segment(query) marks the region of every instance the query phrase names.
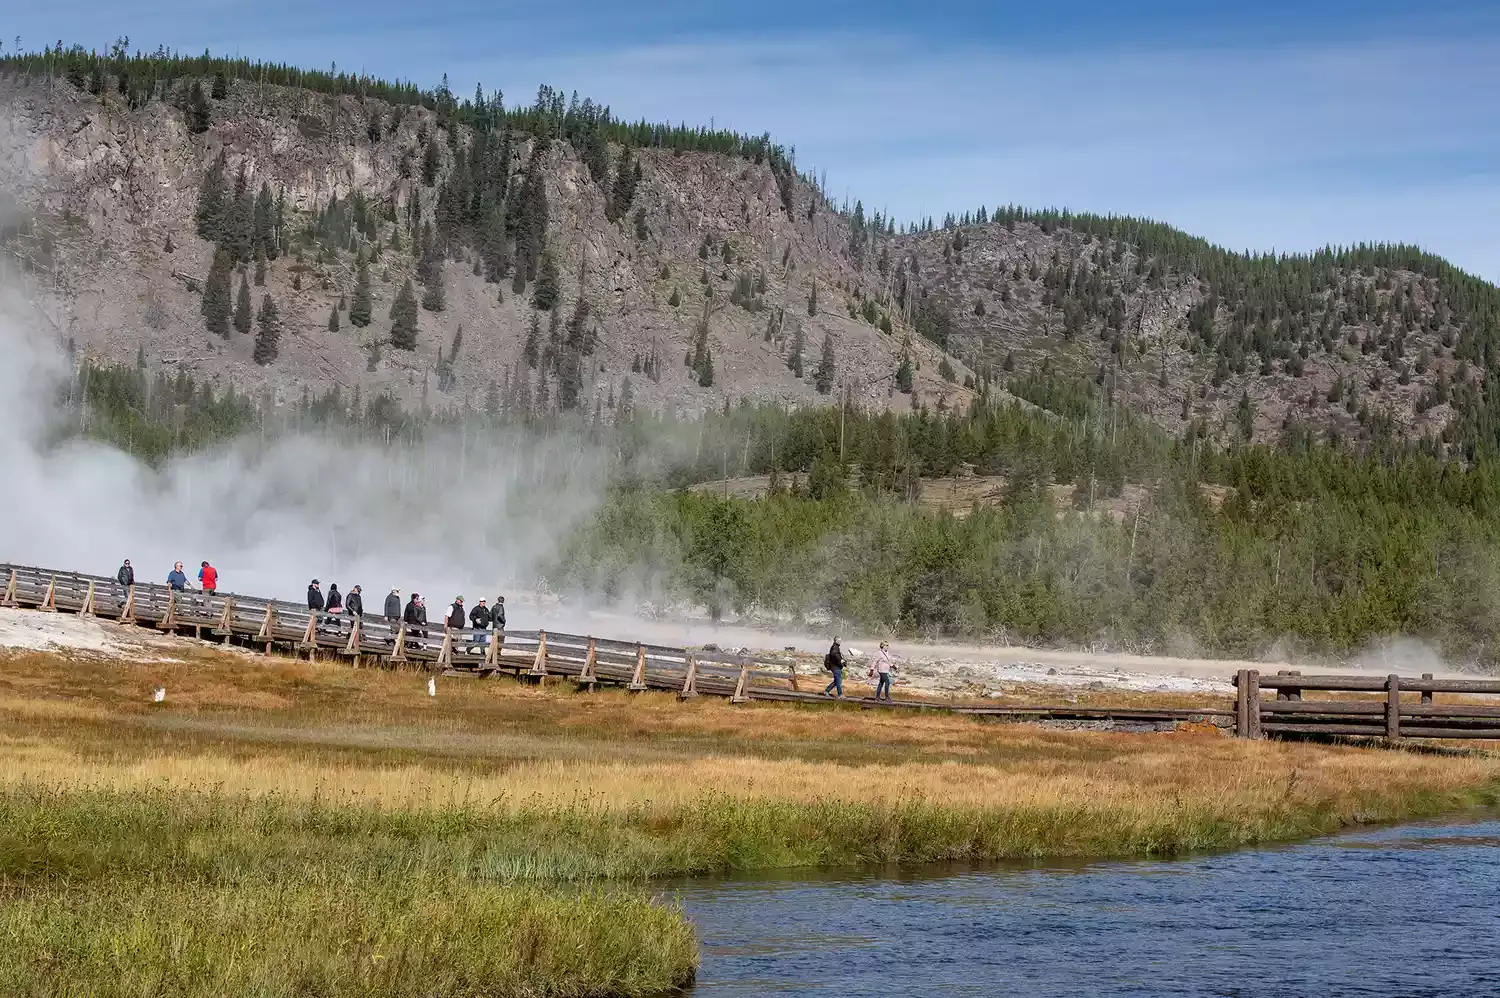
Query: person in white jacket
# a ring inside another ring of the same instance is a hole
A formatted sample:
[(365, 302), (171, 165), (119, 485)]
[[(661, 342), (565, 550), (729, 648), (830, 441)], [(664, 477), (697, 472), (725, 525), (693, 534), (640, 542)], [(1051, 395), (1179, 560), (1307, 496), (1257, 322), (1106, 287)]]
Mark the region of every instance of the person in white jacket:
[(870, 667), (870, 677), (878, 680), (874, 699), (890, 701), (892, 698), (890, 693), (891, 689), (892, 674), (895, 670), (895, 665), (889, 647), (888, 642), (882, 641)]

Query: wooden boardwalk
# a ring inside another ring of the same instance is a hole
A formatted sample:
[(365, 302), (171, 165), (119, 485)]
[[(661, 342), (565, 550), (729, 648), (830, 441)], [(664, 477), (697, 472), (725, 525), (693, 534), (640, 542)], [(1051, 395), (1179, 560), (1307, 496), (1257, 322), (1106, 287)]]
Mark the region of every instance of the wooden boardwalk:
[[(1419, 677), (1385, 676), (1320, 676), (1285, 670), (1273, 676), (1242, 669), (1235, 677), (1237, 692), (1235, 732), (1239, 737), (1258, 738), (1269, 736), (1361, 736), (1381, 738), (1392, 744), (1405, 738), (1490, 740), (1500, 738), (1500, 704), (1474, 703), (1476, 696), (1500, 695), (1500, 679), (1436, 679), (1430, 672)], [(1303, 694), (1309, 692), (1355, 695), (1342, 699), (1323, 698), (1304, 700)], [(1439, 703), (1436, 694), (1460, 695), (1466, 699)]]
[[(263, 653), (338, 658), (355, 665), (414, 668), (456, 677), (488, 678), (502, 672), (528, 681), (568, 680), (584, 688), (610, 684), (634, 691), (670, 691), (685, 699), (698, 696), (725, 697), (736, 703), (763, 700), (829, 704), (821, 692), (827, 678), (823, 672), (799, 676), (794, 663), (776, 663), (719, 652), (549, 631), (448, 629), (441, 621), (417, 628), (368, 614), (362, 618), (314, 612), (300, 603), (229, 593), (210, 596), (191, 590), (174, 592), (165, 585), (139, 582), (128, 590), (109, 577), (0, 563), (0, 606), (90, 616), (257, 650)], [(883, 702), (864, 696), (840, 702), (868, 708), (904, 711), (933, 711), (1003, 719), (1168, 726), (1182, 721), (1228, 725), (1235, 713), (1227, 709), (1002, 705), (902, 698)]]

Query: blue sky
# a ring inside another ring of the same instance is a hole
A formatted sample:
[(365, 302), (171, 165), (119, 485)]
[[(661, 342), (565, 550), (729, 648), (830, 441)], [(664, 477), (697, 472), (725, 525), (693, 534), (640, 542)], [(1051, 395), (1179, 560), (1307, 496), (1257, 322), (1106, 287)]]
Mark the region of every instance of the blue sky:
[(323, 67), (330, 64), (433, 84), (447, 71), (456, 92), (469, 93), (477, 80), (527, 102), (542, 81), (604, 101), (622, 116), (716, 123), (755, 133), (765, 130), (796, 150), (799, 167), (825, 173), (830, 191), (905, 218), (1007, 202), (1150, 215), (1234, 248), (1295, 251), (1363, 240), (1414, 241), (1493, 281), (1500, 275), (1500, 8), (1471, 2), (1190, 4), (1181, 0), (1055, 4), (765, 0), (755, 3), (481, 3), (474, 0), (302, 4), (285, 1), (170, 0), (134, 9), (118, 0), (62, 0), (7, 14), (0, 32), (32, 49), (59, 38), (102, 48), (122, 33), (136, 46), (223, 51)]

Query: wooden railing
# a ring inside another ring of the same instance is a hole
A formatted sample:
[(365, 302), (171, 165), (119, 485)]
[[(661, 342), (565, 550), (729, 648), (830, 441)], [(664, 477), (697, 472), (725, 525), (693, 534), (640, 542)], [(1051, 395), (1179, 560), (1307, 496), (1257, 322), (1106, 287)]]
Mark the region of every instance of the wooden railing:
[(369, 614), (362, 617), (312, 610), (298, 603), (231, 593), (207, 595), (195, 590), (174, 591), (165, 585), (139, 582), (127, 589), (111, 578), (0, 564), (4, 587), (0, 605), (76, 613), (258, 647), (268, 653), (278, 649), (312, 657), (320, 654), (342, 656), (355, 664), (377, 662), (486, 677), (502, 671), (530, 678), (567, 677), (584, 686), (609, 682), (635, 690), (674, 690), (686, 698), (708, 691), (740, 702), (751, 697), (772, 698), (801, 693), (795, 665), (762, 662), (750, 657), (539, 630), (485, 630), (447, 627), (442, 621), (415, 626)]
[[(1291, 670), (1265, 676), (1254, 670), (1241, 670), (1235, 677), (1237, 696), (1235, 731), (1240, 737), (1257, 738), (1273, 735), (1373, 736), (1395, 741), (1403, 738), (1470, 739), (1500, 739), (1500, 703), (1493, 705), (1470, 702), (1475, 696), (1500, 695), (1500, 680), (1468, 679), (1437, 679), (1429, 672), (1418, 678), (1397, 676), (1305, 676)], [(1343, 699), (1302, 699), (1305, 692), (1363, 694)], [(1471, 700), (1436, 702), (1437, 694), (1462, 695)]]
[[(457, 676), (490, 677), (502, 671), (530, 681), (568, 679), (585, 689), (608, 683), (632, 690), (670, 690), (685, 699), (701, 695), (725, 697), (732, 701), (765, 700), (822, 702), (826, 673), (799, 676), (794, 661), (779, 663), (713, 651), (539, 630), (483, 631), (446, 627), (442, 621), (416, 627), (368, 614), (362, 618), (312, 611), (303, 604), (231, 593), (206, 595), (198, 591), (173, 591), (163, 584), (141, 582), (127, 589), (109, 577), (0, 563), (0, 605), (97, 617), (272, 652), (334, 657), (353, 663), (422, 669)], [(1231, 711), (1207, 707), (1080, 706), (1059, 704), (1017, 705), (902, 697), (889, 702), (857, 697), (850, 699), (864, 707), (913, 711), (939, 710), (996, 719), (1125, 724), (1141, 727), (1168, 726), (1184, 721), (1228, 725)]]

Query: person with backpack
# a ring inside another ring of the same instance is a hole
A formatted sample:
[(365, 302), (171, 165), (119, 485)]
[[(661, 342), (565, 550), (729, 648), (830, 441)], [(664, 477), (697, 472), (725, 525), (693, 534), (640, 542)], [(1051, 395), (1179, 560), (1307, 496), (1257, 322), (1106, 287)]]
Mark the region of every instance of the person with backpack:
[(834, 697), (840, 700), (844, 698), (842, 683), (844, 666), (844, 662), (839, 640), (836, 636), (824, 660), (824, 668), (831, 674), (833, 678), (823, 692), (825, 696)]

